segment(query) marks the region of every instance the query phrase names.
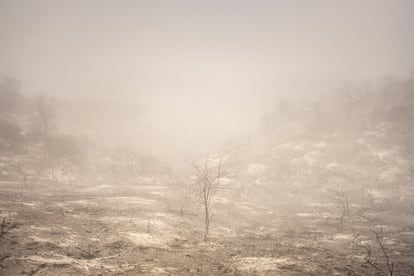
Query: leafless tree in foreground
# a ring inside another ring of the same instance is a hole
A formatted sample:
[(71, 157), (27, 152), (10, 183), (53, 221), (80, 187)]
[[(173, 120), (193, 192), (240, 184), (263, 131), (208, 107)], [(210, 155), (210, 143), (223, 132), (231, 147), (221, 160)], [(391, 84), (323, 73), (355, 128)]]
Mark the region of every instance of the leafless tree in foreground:
[(395, 275), (395, 269), (394, 264), (391, 260), (390, 256), (389, 251), (384, 245), (382, 227), (380, 231), (372, 231), (375, 235), (375, 243), (377, 246), (377, 253), (373, 252), (375, 251), (370, 245), (366, 245), (358, 244), (358, 246), (366, 250), (366, 255), (364, 258), (366, 262), (370, 266), (381, 275), (387, 276), (391, 276)]
[(192, 162), (192, 165), (195, 175), (193, 183), (193, 187), (194, 193), (200, 201), (204, 211), (204, 226), (205, 226), (203, 239), (206, 241), (208, 237), (211, 218), (211, 212), (213, 207), (212, 200), (223, 187), (223, 183), (222, 181), (226, 174), (223, 165), (223, 158), (218, 159), (214, 159), (209, 156), (207, 156), (203, 163), (199, 164)]

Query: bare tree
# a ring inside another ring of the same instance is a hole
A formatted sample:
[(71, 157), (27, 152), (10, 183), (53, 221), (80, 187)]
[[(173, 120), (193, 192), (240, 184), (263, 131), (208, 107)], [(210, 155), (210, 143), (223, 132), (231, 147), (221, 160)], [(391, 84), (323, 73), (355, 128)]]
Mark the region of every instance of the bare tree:
[(24, 101), (24, 97), (23, 96), (20, 92), (20, 88), (21, 84), (18, 80), (11, 77), (9, 77), (5, 76), (0, 79), (0, 111), (15, 111), (22, 105)]
[(333, 201), (336, 207), (340, 209), (341, 209), (341, 214), (339, 218), (340, 223), (343, 224), (346, 216), (349, 218), (351, 215), (349, 205), (348, 197), (345, 191), (339, 189), (337, 190), (333, 190)]
[(197, 197), (201, 204), (203, 208), (204, 212), (204, 236), (203, 238), (205, 242), (208, 237), (211, 218), (213, 205), (212, 204), (212, 200), (223, 187), (223, 179), (227, 173), (223, 166), (223, 158), (218, 159), (213, 159), (208, 155), (205, 160), (200, 165), (192, 161), (192, 167), (195, 174), (193, 184), (193, 189), (194, 193)]
[(52, 128), (55, 116), (56, 102), (53, 98), (45, 94), (40, 94), (35, 100), (35, 104), (36, 120), (37, 120), (42, 132), (43, 138), (46, 139), (49, 135)]
[(133, 183), (138, 184), (138, 162), (139, 156), (138, 152), (133, 149), (126, 147), (125, 148), (121, 148), (118, 152), (117, 156), (117, 160), (119, 163), (121, 171), (120, 173), (127, 176), (128, 180), (132, 180)]
[(27, 187), (27, 181), (29, 177), (29, 170), (27, 165), (22, 163), (24, 162), (22, 161), (18, 162), (17, 161), (14, 165), (14, 168), (17, 174), (18, 174), (21, 176), (24, 187)]
[(376, 249), (367, 244), (357, 243), (357, 246), (362, 248), (366, 250), (366, 255), (364, 258), (367, 264), (371, 266), (374, 269), (381, 275), (387, 276), (391, 276), (395, 275), (395, 269), (394, 262), (392, 262), (390, 257), (389, 250), (384, 246), (383, 237), (383, 232), (381, 227), (380, 231), (372, 231), (375, 235), (375, 242), (378, 248)]

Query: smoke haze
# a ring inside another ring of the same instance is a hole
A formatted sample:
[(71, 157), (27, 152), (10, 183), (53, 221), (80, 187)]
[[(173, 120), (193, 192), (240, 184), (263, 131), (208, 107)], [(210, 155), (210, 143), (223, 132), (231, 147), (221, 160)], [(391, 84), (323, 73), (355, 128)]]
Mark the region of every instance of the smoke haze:
[(229, 136), (237, 135), (256, 125), (261, 115), (274, 107), (276, 99), (328, 91), (342, 81), (371, 79), (390, 74), (407, 76), (413, 68), (414, 35), (411, 29), (414, 24), (414, 2), (408, 1), (166, 1), (11, 1), (1, 0), (0, 5), (0, 74), (13, 76), (21, 80), (25, 94), (44, 92), (70, 102), (67, 117), (81, 117), (71, 123), (89, 135), (98, 137), (106, 143), (135, 143), (152, 147), (183, 148), (190, 146), (207, 148)]

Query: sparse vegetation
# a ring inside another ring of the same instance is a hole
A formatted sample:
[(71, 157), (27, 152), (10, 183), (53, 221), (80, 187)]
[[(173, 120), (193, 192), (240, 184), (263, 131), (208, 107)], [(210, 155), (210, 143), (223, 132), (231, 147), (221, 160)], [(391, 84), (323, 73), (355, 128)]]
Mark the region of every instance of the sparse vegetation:
[[(21, 109), (7, 120), (9, 134), (2, 134), (3, 143), (19, 143), (16, 147), (3, 148), (1, 159), (1, 207), (5, 214), (1, 226), (1, 269), (12, 274), (21, 267), (32, 273), (80, 270), (84, 273), (144, 273), (163, 274), (158, 269), (182, 275), (200, 274), (241, 275), (283, 273), (346, 275), (410, 275), (412, 252), (412, 193), (408, 184), (413, 176), (410, 167), (412, 156), (406, 149), (413, 143), (400, 135), (411, 136), (411, 131), (399, 132), (400, 123), (407, 126), (406, 115), (386, 115), (389, 111), (382, 101), (364, 103), (366, 125), (349, 124), (340, 127), (342, 119), (351, 120), (358, 108), (359, 94), (353, 91), (351, 110), (350, 98), (326, 99), (332, 109), (322, 109), (327, 105), (322, 99), (316, 108), (313, 102), (303, 108), (292, 102), (280, 101), (274, 114), (266, 114), (266, 126), (260, 134), (266, 142), (222, 150), (184, 168), (163, 167), (153, 155), (129, 147), (106, 151), (75, 135), (58, 131), (58, 117), (50, 117), (51, 122), (44, 123), (42, 138), (19, 133), (30, 133), (33, 123), (20, 123)], [(226, 156), (226, 163), (232, 163), (232, 186), (228, 186), (228, 168), (221, 156)], [(193, 204), (198, 204), (202, 212), (202, 230)], [(405, 229), (385, 232), (374, 227), (380, 224), (391, 229)], [(27, 223), (18, 228), (12, 222), (18, 219)], [(406, 98), (405, 94), (391, 104), (398, 105)], [(24, 255), (21, 266), (12, 262)], [(176, 264), (176, 268), (165, 268), (165, 262)], [(403, 141), (403, 147), (395, 146), (394, 141)], [(365, 94), (367, 98), (375, 99), (375, 95)], [(125, 266), (119, 266), (120, 258), (124, 260)], [(308, 111), (314, 115), (308, 120)]]
[(405, 0), (349, 1), (184, 1), (180, 0), (158, 1), (28, 1), (0, 0), (0, 275), (100, 275), (301, 276), (414, 276), (414, 89), (413, 52), (414, 1)]

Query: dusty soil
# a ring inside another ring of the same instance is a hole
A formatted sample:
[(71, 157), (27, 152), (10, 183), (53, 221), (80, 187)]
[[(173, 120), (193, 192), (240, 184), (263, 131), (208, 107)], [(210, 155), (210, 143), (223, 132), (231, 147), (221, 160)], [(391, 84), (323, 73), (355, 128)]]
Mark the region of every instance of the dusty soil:
[[(271, 208), (265, 207), (256, 202), (222, 199), (218, 201), (215, 215), (212, 222), (210, 240), (202, 242), (202, 216), (188, 199), (176, 197), (180, 189), (167, 186), (146, 186), (122, 188), (108, 186), (63, 188), (56, 185), (39, 185), (26, 188), (14, 183), (2, 182), (0, 186), (0, 217), (5, 219), (5, 232), (0, 239), (0, 275), (7, 275), (389, 275), (389, 270), (382, 252), (375, 239), (374, 231), (381, 234), (381, 240), (388, 254), (395, 275), (414, 275), (414, 229), (407, 223), (391, 223), (380, 216), (373, 216), (369, 219), (355, 216), (348, 219), (343, 223), (328, 218), (305, 206), (299, 206), (295, 209), (280, 206)], [(376, 268), (366, 260), (370, 249), (372, 261)]]

